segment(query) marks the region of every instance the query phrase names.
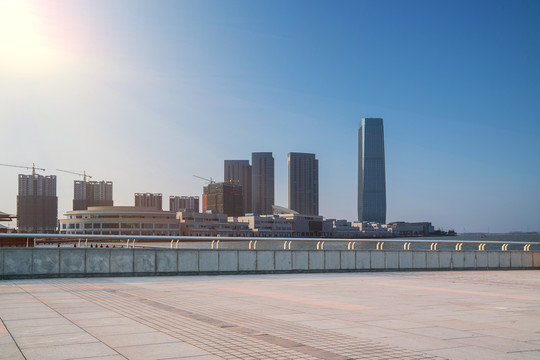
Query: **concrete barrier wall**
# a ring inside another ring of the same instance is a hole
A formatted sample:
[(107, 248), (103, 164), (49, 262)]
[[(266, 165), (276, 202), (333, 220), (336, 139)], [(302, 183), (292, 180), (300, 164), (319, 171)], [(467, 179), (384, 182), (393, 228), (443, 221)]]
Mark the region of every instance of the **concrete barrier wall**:
[(376, 271), (451, 270), (531, 269), (540, 269), (540, 252), (505, 251), (384, 251), (294, 250), (254, 250), (160, 249), (106, 249), (68, 248), (0, 248), (0, 279), (56, 277), (120, 276), (198, 274), (269, 273), (300, 272)]

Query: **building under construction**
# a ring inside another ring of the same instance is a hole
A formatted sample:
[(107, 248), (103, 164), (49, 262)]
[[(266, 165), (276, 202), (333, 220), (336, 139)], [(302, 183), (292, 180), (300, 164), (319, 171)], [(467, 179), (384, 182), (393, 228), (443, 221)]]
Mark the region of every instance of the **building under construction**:
[(135, 193), (135, 206), (143, 208), (151, 208), (162, 212), (162, 193)]
[(199, 212), (199, 196), (170, 196), (169, 201), (169, 211), (174, 212), (184, 211), (191, 212)]
[(18, 227), (19, 231), (28, 232), (51, 233), (56, 231), (58, 219), (57, 217), (58, 207), (58, 200), (56, 190), (56, 175), (43, 176), (38, 174), (28, 175), (18, 174), (18, 181), (17, 211), (18, 221)]
[(203, 194), (203, 211), (210, 210), (218, 211), (220, 214), (233, 217), (243, 216), (245, 215), (243, 201), (242, 190), (242, 186), (232, 183), (223, 182), (225, 183), (211, 183), (204, 187)]
[(86, 210), (92, 206), (113, 206), (113, 183), (110, 181), (76, 181), (74, 183), (74, 192), (73, 209), (74, 211), (81, 210)]

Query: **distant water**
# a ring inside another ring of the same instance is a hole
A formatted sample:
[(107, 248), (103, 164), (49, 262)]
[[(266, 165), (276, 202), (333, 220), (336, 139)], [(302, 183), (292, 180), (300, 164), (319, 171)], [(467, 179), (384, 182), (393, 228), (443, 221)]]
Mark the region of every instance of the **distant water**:
[(514, 241), (523, 242), (540, 242), (540, 234), (518, 234), (495, 234), (461, 235), (454, 236), (432, 237), (424, 237), (421, 239), (446, 240), (453, 240), (458, 241), (467, 240), (486, 241), (484, 242), (495, 241), (501, 241), (510, 242)]

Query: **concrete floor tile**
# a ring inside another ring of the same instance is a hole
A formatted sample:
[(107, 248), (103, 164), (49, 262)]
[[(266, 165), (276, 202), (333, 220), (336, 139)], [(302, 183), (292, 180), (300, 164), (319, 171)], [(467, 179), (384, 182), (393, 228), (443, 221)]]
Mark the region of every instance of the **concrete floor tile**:
[(398, 329), (402, 330), (407, 329), (411, 329), (424, 327), (424, 325), (419, 323), (412, 322), (400, 320), (389, 319), (389, 320), (372, 321), (366, 322), (366, 324), (374, 326), (381, 327), (389, 329)]
[(65, 359), (68, 360), (126, 360), (127, 358), (121, 355), (105, 355), (107, 356), (88, 357), (80, 358), (78, 357), (70, 359)]
[(481, 347), (467, 346), (464, 347), (446, 349), (432, 350), (425, 351), (426, 353), (432, 355), (448, 359), (457, 360), (485, 359), (494, 360), (518, 360), (524, 358), (516, 354), (509, 354), (505, 352), (502, 353), (484, 348)]
[(104, 343), (114, 348), (118, 347), (160, 344), (179, 342), (179, 340), (171, 336), (162, 333), (157, 331), (147, 333), (125, 334), (123, 335), (115, 334), (107, 336), (100, 336), (100, 340)]
[(24, 357), (18, 348), (15, 343), (11, 342), (9, 343), (0, 344), (0, 359), (5, 360), (3, 359), (14, 360), (22, 360), (26, 359)]
[(421, 351), (454, 348), (463, 347), (468, 346), (452, 340), (444, 340), (428, 336), (416, 335), (409, 334), (405, 335), (387, 337), (378, 340), (382, 343), (389, 345), (403, 347), (413, 350)]
[(103, 318), (93, 318), (71, 320), (78, 326), (85, 328), (88, 327), (93, 327), (113, 325), (135, 325), (138, 323), (132, 320), (125, 317), (107, 317)]
[(36, 326), (20, 328), (8, 329), (14, 337), (16, 339), (20, 337), (27, 336), (54, 335), (52, 334), (67, 334), (77, 332), (81, 330), (77, 326), (72, 324), (66, 325), (48, 325)]
[(24, 336), (16, 338), (17, 343), (21, 349), (33, 348), (37, 347), (56, 346), (72, 344), (77, 344), (92, 343), (99, 342), (99, 340), (87, 333), (81, 330), (77, 332), (71, 333), (31, 336)]
[(490, 336), (484, 336), (479, 338), (457, 339), (456, 342), (469, 346), (484, 347), (488, 349), (503, 352), (514, 352), (523, 351), (540, 350), (540, 348), (538, 345), (529, 343), (525, 341), (520, 341), (512, 339)]
[(221, 360), (224, 358), (213, 355), (209, 355), (193, 356), (190, 355), (186, 357), (181, 357), (163, 358), (158, 360), (184, 360), (188, 359), (197, 360)]
[(116, 350), (122, 355), (132, 360), (154, 360), (175, 357), (190, 357), (204, 355), (212, 355), (200, 349), (186, 343), (172, 343), (148, 345), (121, 347), (117, 347)]
[(27, 360), (46, 360), (50, 359), (58, 360), (73, 359), (89, 357), (101, 357), (109, 355), (118, 355), (118, 353), (109, 347), (101, 343), (92, 343), (88, 344), (75, 344), (45, 347), (26, 349), (24, 350), (24, 354)]
[[(538, 286), (538, 271), (471, 271), (465, 272), (373, 273), (259, 275), (85, 279), (25, 280), (0, 284), (0, 315), (9, 316), (5, 320), (23, 351), (45, 350), (46, 356), (55, 356), (53, 349), (61, 347), (65, 356), (69, 356), (69, 346), (104, 346), (115, 351), (122, 349), (126, 358), (182, 359), (189, 358), (204, 360), (217, 358), (260, 359), (350, 358), (383, 359), (431, 359), (437, 356), (453, 359), (536, 358), (540, 347), (540, 290)], [(90, 351), (85, 357), (110, 360), (124, 357), (113, 352), (109, 354)], [(7, 328), (2, 338), (9, 344)], [(70, 326), (57, 318), (77, 323)], [(32, 291), (37, 298), (28, 295), (25, 291)], [(75, 359), (82, 356), (71, 352)]]
[(94, 312), (72, 313), (64, 314), (65, 317), (73, 321), (80, 320), (94, 319), (109, 318), (116, 318), (121, 317), (123, 316), (112, 311), (94, 311)]
[(57, 317), (43, 318), (32, 319), (14, 320), (4, 320), (5, 326), (9, 329), (27, 328), (31, 327), (42, 326), (70, 325), (73, 323), (57, 314)]
[(99, 338), (103, 336), (114, 334), (120, 335), (125, 334), (148, 333), (154, 331), (154, 329), (150, 327), (140, 324), (134, 325), (119, 325), (99, 326), (87, 327), (83, 329), (93, 335)]
[(475, 338), (482, 337), (483, 335), (472, 332), (450, 329), (442, 327), (425, 327), (421, 328), (409, 329), (404, 330), (409, 333), (431, 337), (441, 339), (452, 340), (450, 339)]

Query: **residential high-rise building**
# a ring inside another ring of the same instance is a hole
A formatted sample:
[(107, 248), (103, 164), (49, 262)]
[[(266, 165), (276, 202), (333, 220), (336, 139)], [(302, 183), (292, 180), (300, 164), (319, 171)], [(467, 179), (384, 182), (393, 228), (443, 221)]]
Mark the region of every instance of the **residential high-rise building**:
[(385, 173), (385, 162), (384, 139), (383, 119), (379, 118), (364, 118), (361, 122), (358, 135), (358, 221), (364, 221), (382, 223), (386, 223), (386, 196)]
[(81, 210), (86, 210), (92, 206), (113, 206), (113, 183), (110, 181), (74, 181), (74, 192), (73, 209), (74, 211)]
[(243, 204), (242, 187), (233, 183), (211, 183), (203, 188), (203, 211), (212, 210), (221, 213), (219, 214), (233, 217), (244, 216)]
[(58, 200), (56, 190), (56, 175), (44, 176), (35, 174), (29, 175), (18, 174), (18, 181), (17, 211), (18, 219), (18, 227), (19, 231), (37, 232), (55, 232), (57, 227)]
[(272, 214), (272, 205), (274, 205), (274, 159), (271, 152), (253, 152), (252, 157), (252, 212), (259, 215)]
[(287, 161), (288, 171), (288, 205), (289, 209), (296, 211), (304, 215), (319, 215), (319, 192), (318, 169), (318, 161), (315, 157), (315, 154), (303, 153), (289, 153)]
[(191, 212), (199, 212), (199, 196), (170, 196), (169, 201), (169, 212), (178, 212), (182, 211)]
[(231, 182), (242, 186), (242, 190), (244, 205), (244, 209), (245, 213), (252, 213), (252, 168), (248, 160), (224, 160), (224, 182)]
[(135, 207), (141, 207), (150, 208), (162, 211), (162, 193), (135, 193)]

